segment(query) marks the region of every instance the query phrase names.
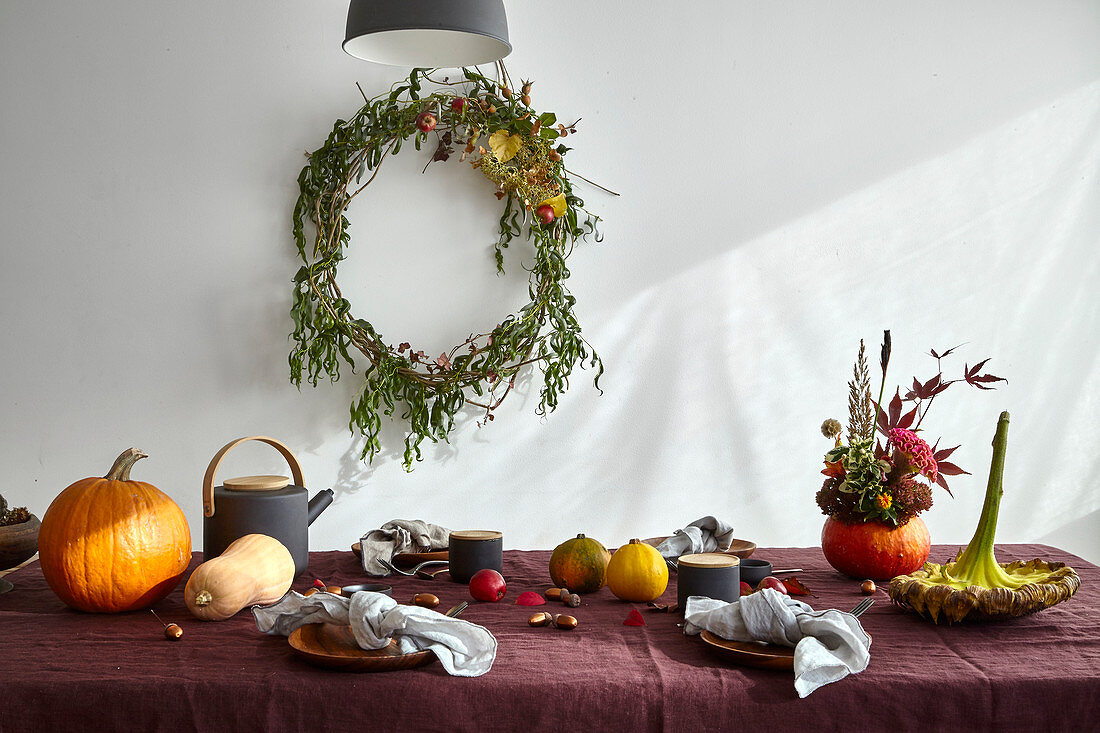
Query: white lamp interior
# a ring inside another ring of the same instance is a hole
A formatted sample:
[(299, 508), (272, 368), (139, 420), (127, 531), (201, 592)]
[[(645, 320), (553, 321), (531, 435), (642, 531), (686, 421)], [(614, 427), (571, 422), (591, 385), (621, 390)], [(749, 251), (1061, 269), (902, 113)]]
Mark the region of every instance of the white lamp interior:
[(508, 44), (489, 36), (453, 30), (421, 29), (403, 29), (371, 33), (347, 40), (342, 47), (349, 54), (358, 58), (386, 65), (455, 68), (491, 62), (503, 57), (511, 50)]

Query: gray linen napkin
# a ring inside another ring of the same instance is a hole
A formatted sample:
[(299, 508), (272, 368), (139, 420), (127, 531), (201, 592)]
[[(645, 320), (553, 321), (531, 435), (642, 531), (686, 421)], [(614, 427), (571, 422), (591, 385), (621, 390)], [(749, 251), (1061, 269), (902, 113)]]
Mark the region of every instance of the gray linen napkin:
[(664, 557), (674, 559), (684, 554), (722, 551), (728, 549), (733, 539), (733, 528), (728, 524), (712, 516), (705, 516), (676, 531), (673, 535), (659, 544), (656, 548)]
[(378, 529), (371, 530), (360, 538), (362, 568), (365, 573), (372, 576), (390, 575), (390, 571), (379, 563), (379, 559), (390, 560), (395, 554), (407, 552), (422, 552), (447, 549), (450, 530), (443, 527), (418, 520), (397, 520), (388, 521)]
[(317, 593), (307, 597), (291, 590), (276, 604), (264, 607), (258, 606), (251, 608), (259, 630), (267, 634), (289, 636), (296, 628), (313, 623), (327, 623), (351, 626), (357, 644), (364, 649), (379, 649), (388, 645), (391, 638), (398, 643), (402, 652), (407, 653), (428, 649), (435, 653), (448, 673), (455, 676), (475, 677), (488, 673), (495, 659), (497, 641), (486, 628), (421, 607), (400, 605), (389, 596), (368, 591), (356, 592), (349, 598), (326, 593)]
[(841, 679), (849, 674), (863, 671), (868, 665), (871, 640), (857, 618), (848, 613), (834, 609), (816, 612), (808, 605), (770, 589), (765, 589), (730, 603), (699, 596), (689, 597), (685, 610), (685, 634), (697, 634), (705, 629), (722, 638), (737, 641), (757, 640), (794, 648), (795, 689), (800, 697), (805, 697), (821, 686)]

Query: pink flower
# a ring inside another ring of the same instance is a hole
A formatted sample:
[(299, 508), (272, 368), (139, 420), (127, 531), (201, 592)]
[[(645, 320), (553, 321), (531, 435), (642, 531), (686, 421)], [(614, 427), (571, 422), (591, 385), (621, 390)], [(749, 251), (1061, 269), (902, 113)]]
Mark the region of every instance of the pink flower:
[(895, 445), (896, 449), (906, 456), (912, 466), (918, 469), (919, 473), (936, 482), (938, 475), (938, 467), (930, 446), (913, 432), (902, 428), (893, 428), (888, 433), (888, 438)]

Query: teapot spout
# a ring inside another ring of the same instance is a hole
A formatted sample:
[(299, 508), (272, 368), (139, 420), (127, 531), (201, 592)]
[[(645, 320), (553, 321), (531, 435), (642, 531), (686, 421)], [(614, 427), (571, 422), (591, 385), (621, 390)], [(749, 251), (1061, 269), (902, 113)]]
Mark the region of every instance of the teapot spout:
[(315, 520), (333, 501), (334, 495), (331, 489), (325, 489), (318, 492), (308, 503), (308, 524), (312, 524)]

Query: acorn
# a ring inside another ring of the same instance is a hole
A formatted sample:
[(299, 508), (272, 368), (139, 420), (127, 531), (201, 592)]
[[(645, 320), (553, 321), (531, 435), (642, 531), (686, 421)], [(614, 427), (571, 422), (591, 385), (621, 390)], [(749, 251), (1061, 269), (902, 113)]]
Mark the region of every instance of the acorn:
[(411, 601), (413, 605), (429, 608), (434, 608), (438, 606), (440, 602), (437, 596), (429, 593), (419, 593), (414, 595)]
[(177, 623), (165, 624), (156, 612), (150, 609), (150, 611), (164, 627), (164, 635), (166, 639), (173, 641), (179, 640), (183, 635), (183, 630)]
[(553, 623), (556, 628), (564, 630), (573, 630), (577, 628), (578, 624), (578, 620), (573, 616), (562, 614), (560, 614), (553, 617)]
[(532, 627), (543, 627), (547, 626), (552, 622), (553, 618), (551, 614), (544, 612), (533, 614), (528, 620), (528, 625)]

